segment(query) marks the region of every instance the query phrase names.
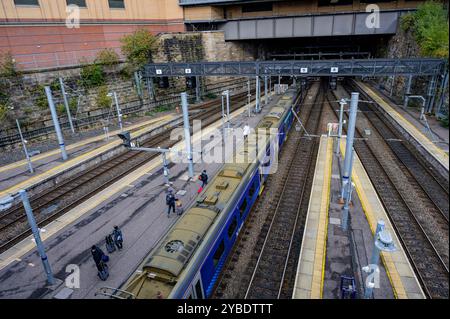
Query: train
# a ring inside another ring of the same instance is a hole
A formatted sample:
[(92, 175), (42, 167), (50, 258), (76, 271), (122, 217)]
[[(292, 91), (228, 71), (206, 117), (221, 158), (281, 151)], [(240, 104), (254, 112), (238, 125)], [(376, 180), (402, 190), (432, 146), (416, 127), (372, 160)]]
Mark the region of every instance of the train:
[(256, 160), (243, 163), (225, 163), (197, 197), (194, 205), (184, 213), (150, 254), (138, 270), (118, 289), (111, 296), (116, 298), (147, 299), (161, 298), (182, 299), (205, 299), (211, 296), (226, 260), (255, 201), (262, 192), (274, 159), (275, 152), (280, 152), (295, 118), (292, 110), (297, 113), (302, 97), (301, 91), (295, 86), (290, 86), (258, 124), (254, 131), (276, 129), (278, 133), (265, 140), (264, 145), (255, 145), (248, 143), (250, 135), (236, 153), (247, 154), (255, 147)]

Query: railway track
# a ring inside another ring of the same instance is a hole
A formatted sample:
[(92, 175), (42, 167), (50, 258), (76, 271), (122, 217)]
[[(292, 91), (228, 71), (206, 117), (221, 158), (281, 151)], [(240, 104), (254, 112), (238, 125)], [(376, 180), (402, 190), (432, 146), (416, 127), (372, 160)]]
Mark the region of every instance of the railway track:
[[(448, 244), (443, 246), (443, 242), (448, 241), (448, 219), (438, 207), (442, 202), (435, 204), (425, 189), (433, 186), (420, 187), (420, 183), (425, 184), (429, 182), (435, 186), (436, 181), (428, 175), (423, 175), (421, 182), (411, 176), (407, 179), (416, 193), (422, 191), (423, 195), (418, 198), (413, 198), (406, 191), (406, 185), (400, 185), (394, 174), (389, 173), (382, 157), (387, 155), (378, 148), (367, 141), (356, 140), (354, 147), (366, 170), (386, 210), (398, 236), (412, 264), (428, 298), (448, 298), (449, 294), (448, 279)], [(418, 170), (417, 174), (424, 174), (424, 167), (420, 167), (420, 162), (413, 163), (414, 157), (404, 144), (393, 137), (394, 132), (386, 127), (381, 119), (369, 120), (376, 116), (376, 112), (371, 111), (362, 106), (363, 114), (373, 126), (371, 128), (381, 135), (398, 159), (399, 165), (403, 165), (402, 174), (411, 175), (411, 168), (415, 166)], [(433, 222), (424, 224), (424, 214), (439, 219), (439, 232), (431, 226)], [(424, 201), (425, 211), (417, 208), (417, 200)], [(363, 137), (361, 126), (357, 124), (356, 137)], [(438, 238), (437, 234), (447, 233), (447, 238)], [(329, 101), (336, 100), (336, 96), (326, 95)]]
[[(126, 151), (104, 162), (98, 164), (88, 170), (75, 175), (55, 187), (38, 194), (29, 199), (39, 227), (43, 227), (68, 211), (120, 179), (127, 174), (143, 165), (159, 155), (139, 152)], [(31, 234), (31, 230), (28, 226), (23, 206), (19, 203), (0, 215), (0, 254)], [(221, 118), (220, 109), (220, 99), (204, 103), (200, 106), (204, 111), (192, 116), (190, 120), (204, 120), (203, 125), (209, 125)], [(144, 147), (153, 147), (160, 146), (167, 149), (178, 142), (169, 140), (170, 132), (165, 131), (154, 136), (140, 145)], [(231, 97), (231, 112), (247, 104), (247, 92), (242, 92)]]
[[(294, 142), (295, 154), (290, 162), (288, 167), (283, 173), (281, 192), (274, 196), (274, 205), (270, 208), (264, 207), (264, 209), (270, 210), (261, 228), (254, 251), (245, 271), (248, 274), (245, 281), (240, 286), (236, 298), (290, 298), (289, 294), (292, 290), (296, 266), (292, 267), (298, 258), (299, 244), (301, 240), (312, 181), (312, 176), (311, 172), (317, 155), (318, 143), (317, 138), (313, 137), (309, 139), (298, 136)], [(310, 133), (315, 132), (320, 122), (319, 120), (321, 113), (319, 108), (315, 109), (314, 105), (324, 99), (320, 92), (316, 96), (313, 103), (304, 103), (310, 106), (302, 110), (301, 118), (306, 125), (306, 130)], [(240, 255), (246, 240), (246, 234), (238, 241), (226, 267), (227, 272), (234, 269), (233, 262)], [(248, 234), (253, 225), (253, 220), (256, 208), (254, 208), (241, 233)], [(221, 278), (218, 286), (227, 286), (230, 276), (226, 275)], [(215, 297), (221, 297), (219, 292)]]

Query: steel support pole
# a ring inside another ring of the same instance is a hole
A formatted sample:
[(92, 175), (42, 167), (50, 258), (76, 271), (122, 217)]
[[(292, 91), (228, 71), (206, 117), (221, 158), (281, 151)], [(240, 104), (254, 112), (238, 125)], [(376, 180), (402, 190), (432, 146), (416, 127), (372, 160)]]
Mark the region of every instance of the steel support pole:
[(66, 110), (66, 111), (68, 118), (69, 123), (72, 133), (76, 133), (75, 132), (72, 120), (70, 109), (65, 90), (63, 79), (60, 76), (59, 80), (61, 91), (63, 98), (64, 103)]
[(224, 102), (225, 97), (222, 93), (221, 95), (221, 99), (222, 113), (222, 133), (223, 135), (222, 140), (222, 144), (225, 145), (226, 134), (225, 125), (225, 100)]
[(23, 203), (26, 213), (29, 224), (32, 230), (38, 252), (42, 262), (47, 278), (47, 283), (52, 286), (55, 282), (53, 275), (52, 270), (50, 265), (40, 236), (39, 229), (36, 223), (31, 206), (29, 201), (28, 196), (25, 190), (20, 190), (19, 193)]
[(428, 88), (427, 97), (426, 110), (424, 110), (428, 113), (431, 112), (432, 105), (433, 89), (435, 81), (435, 77), (434, 76), (431, 78), (431, 82), (430, 80)]
[[(371, 259), (370, 265), (374, 265), (378, 268), (379, 261), (380, 257), (380, 252), (379, 248), (375, 244), (377, 240), (379, 233), (385, 229), (385, 224), (383, 220), (378, 220), (377, 225), (377, 227), (374, 236), (374, 240)], [(373, 293), (374, 283), (370, 282), (365, 286), (364, 299), (368, 299), (372, 298)]]
[(28, 165), (30, 173), (32, 174), (34, 173), (34, 169), (33, 169), (31, 161), (26, 145), (25, 141), (23, 137), (19, 121), (20, 120), (16, 119), (16, 122), (19, 133), (21, 140)]
[(134, 72), (135, 83), (136, 85), (137, 93), (140, 99), (142, 100), (142, 93), (140, 80), (138, 72), (136, 72), (138, 71)]
[(264, 84), (265, 94), (264, 103), (265, 101), (264, 105), (267, 106), (268, 102), (268, 85), (267, 76), (265, 76), (264, 79)]
[(269, 76), (269, 92), (272, 93), (272, 90), (271, 79), (273, 77)]
[(255, 112), (258, 113), (260, 112), (260, 82), (259, 76), (256, 76), (256, 84), (255, 91), (256, 95), (255, 108)]
[(251, 90), (250, 77), (247, 82), (248, 90), (247, 99), (248, 97), (247, 104), (248, 102), (247, 108), (248, 106), (248, 116), (251, 117), (251, 111), (250, 107), (251, 99)]
[(224, 91), (226, 92), (226, 100), (227, 116), (227, 129), (230, 129), (230, 94), (229, 90)]
[(449, 72), (447, 71), (444, 78), (443, 83), (441, 86), (441, 89), (440, 96), (437, 108), (436, 117), (439, 118), (441, 113), (441, 109), (444, 102), (445, 92), (448, 86), (449, 74)]
[(166, 153), (164, 152), (162, 152), (163, 168), (163, 172), (166, 185), (170, 185), (169, 182), (169, 172), (168, 165), (166, 157)]
[(411, 94), (412, 75), (409, 75), (407, 84), (406, 89), (406, 91), (404, 97), (404, 107), (406, 110), (406, 108), (408, 104), (409, 95)]
[(153, 86), (153, 78), (149, 77), (146, 82), (147, 84), (147, 88), (149, 99), (150, 102), (155, 101), (154, 91)]
[(346, 185), (350, 182), (351, 176), (351, 171), (353, 159), (353, 145), (354, 137), (356, 122), (357, 111), (358, 107), (359, 93), (353, 91), (351, 95), (350, 109), (349, 120), (347, 132), (346, 145), (346, 149), (344, 161), (344, 167), (342, 179), (342, 192), (341, 196), (344, 200), (346, 197), (345, 191)]
[(66, 151), (65, 147), (64, 140), (61, 129), (59, 123), (52, 95), (51, 89), (49, 86), (45, 86), (45, 91), (50, 109), (52, 118), (54, 125), (59, 145), (61, 150), (62, 158), (63, 160), (67, 160), (68, 157)]
[(122, 116), (121, 110), (118, 102), (118, 98), (116, 93), (114, 90), (113, 94), (115, 102), (117, 114), (118, 116), (118, 121), (120, 129), (120, 131), (123, 131)]
[(342, 99), (339, 103), (340, 105), (339, 122), (338, 133), (336, 149), (336, 154), (339, 155), (340, 153), (340, 148), (342, 133), (343, 121), (343, 117), (344, 105), (348, 103), (344, 102), (346, 101)]
[[(343, 191), (345, 195), (344, 201), (344, 205), (342, 209), (342, 229), (347, 232), (348, 226), (348, 222), (349, 210), (350, 206), (353, 183), (349, 181), (345, 185)], [(351, 172), (353, 164), (353, 148), (351, 154), (352, 158), (350, 172)], [(349, 153), (346, 153), (346, 157), (347, 155)]]
[(196, 76), (196, 103), (200, 103), (201, 102), (200, 87), (200, 77), (198, 76)]
[(189, 117), (188, 110), (188, 103), (187, 96), (186, 92), (182, 92), (184, 93), (181, 93), (181, 98), (183, 115), (184, 127), (185, 141), (188, 163), (189, 177), (191, 178), (195, 177), (194, 176), (193, 157), (190, 133)]

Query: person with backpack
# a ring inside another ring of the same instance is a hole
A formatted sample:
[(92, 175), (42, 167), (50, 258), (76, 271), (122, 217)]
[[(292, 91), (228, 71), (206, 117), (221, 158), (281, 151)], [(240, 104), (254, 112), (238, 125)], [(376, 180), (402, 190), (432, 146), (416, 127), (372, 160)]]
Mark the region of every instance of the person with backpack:
[(122, 232), (119, 228), (118, 226), (114, 226), (113, 234), (114, 242), (119, 250), (121, 250), (123, 247), (123, 237)]
[(107, 264), (109, 258), (100, 248), (95, 245), (94, 244), (91, 248), (91, 253), (92, 255), (98, 271), (98, 275), (100, 279), (104, 281), (105, 280), (109, 277), (109, 272)]
[(202, 181), (202, 186), (200, 187), (204, 188), (208, 183), (208, 176), (206, 172), (206, 170), (203, 170), (200, 176), (199, 175), (199, 180)]
[(116, 250), (115, 246), (115, 242), (112, 234), (110, 234), (105, 237), (106, 246), (106, 250), (107, 248), (108, 253), (111, 253), (115, 251)]
[(173, 212), (174, 213), (176, 212), (175, 205), (177, 199), (175, 197), (172, 189), (169, 189), (168, 193), (166, 196), (166, 203), (168, 206), (168, 219), (170, 216), (170, 212), (172, 208)]

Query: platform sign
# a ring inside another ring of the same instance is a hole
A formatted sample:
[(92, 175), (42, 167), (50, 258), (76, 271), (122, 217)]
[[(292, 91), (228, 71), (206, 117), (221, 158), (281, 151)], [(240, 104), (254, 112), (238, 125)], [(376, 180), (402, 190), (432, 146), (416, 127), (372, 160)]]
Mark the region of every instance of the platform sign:
[(300, 73), (304, 74), (307, 73), (308, 73), (308, 68), (300, 68)]
[(158, 75), (162, 75), (162, 70), (160, 69), (156, 69), (156, 74)]
[(331, 67), (331, 68), (330, 72), (333, 73), (338, 73), (339, 69), (338, 67)]
[(185, 71), (186, 74), (191, 74), (191, 69), (190, 68), (186, 68)]

